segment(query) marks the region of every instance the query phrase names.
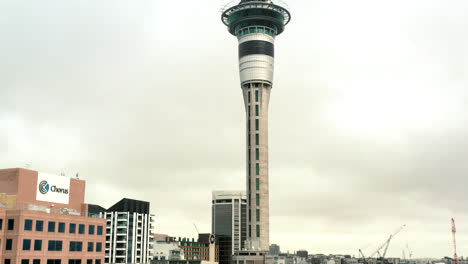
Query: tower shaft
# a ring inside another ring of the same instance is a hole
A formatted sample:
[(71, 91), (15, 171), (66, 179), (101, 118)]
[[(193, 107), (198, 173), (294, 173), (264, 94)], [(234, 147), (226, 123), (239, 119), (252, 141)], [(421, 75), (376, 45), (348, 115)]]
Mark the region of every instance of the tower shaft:
[(290, 15), (287, 10), (275, 4), (270, 0), (242, 0), (239, 4), (230, 8), (223, 12), (222, 19), (223, 23), (228, 26), (229, 32), (237, 37), (239, 42), (238, 48), (240, 81), (244, 99), (246, 115), (246, 174), (247, 196), (247, 239), (245, 244), (246, 250), (263, 251), (269, 251), (269, 171), (268, 148), (268, 109), (271, 91), (273, 84), (274, 58), (274, 47), (275, 37), (281, 33), (290, 19)]

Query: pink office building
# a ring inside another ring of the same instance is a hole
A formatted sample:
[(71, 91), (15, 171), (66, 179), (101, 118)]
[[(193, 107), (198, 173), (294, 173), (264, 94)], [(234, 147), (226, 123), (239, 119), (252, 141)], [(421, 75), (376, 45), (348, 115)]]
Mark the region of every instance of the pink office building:
[(104, 264), (105, 250), (105, 235), (106, 219), (88, 217), (88, 205), (84, 203), (85, 195), (85, 181), (71, 178), (24, 169), (0, 169), (0, 264)]

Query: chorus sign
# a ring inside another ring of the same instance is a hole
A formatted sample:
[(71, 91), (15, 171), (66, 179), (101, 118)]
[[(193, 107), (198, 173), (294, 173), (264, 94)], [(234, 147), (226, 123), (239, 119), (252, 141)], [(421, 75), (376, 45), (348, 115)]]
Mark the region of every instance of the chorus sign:
[(44, 173), (38, 172), (38, 179), (36, 191), (36, 200), (40, 201), (60, 203), (63, 204), (68, 204), (69, 202), (70, 182), (70, 178), (67, 177)]

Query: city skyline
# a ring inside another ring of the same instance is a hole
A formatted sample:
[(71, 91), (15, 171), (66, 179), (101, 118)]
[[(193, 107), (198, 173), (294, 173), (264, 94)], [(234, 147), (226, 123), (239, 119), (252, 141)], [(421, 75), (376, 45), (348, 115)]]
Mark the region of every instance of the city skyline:
[[(290, 251), (305, 248), (311, 253), (344, 253), (358, 255), (357, 249), (371, 243), (365, 254), (382, 242), (398, 227), (406, 223), (409, 227), (390, 244), (388, 256), (401, 256), (401, 248), (408, 242), (416, 257), (452, 256), (450, 218), (457, 219), (458, 256), (466, 256), (468, 237), (465, 190), (467, 128), (467, 70), (466, 35), (468, 2), (462, 1), (394, 1), (387, 3), (372, 1), (292, 1), (288, 3), (294, 15), (293, 21), (277, 43), (275, 87), (271, 100), (270, 117), (270, 242)], [(24, 167), (58, 174), (62, 169), (72, 178), (77, 173), (88, 182), (86, 202), (108, 206), (121, 196), (149, 201), (157, 217), (156, 232), (180, 236), (196, 236), (192, 221), (202, 230), (211, 231), (210, 210), (211, 190), (242, 189), (245, 185), (245, 115), (238, 85), (236, 43), (219, 22), (221, 1), (206, 1), (203, 10), (195, 13), (200, 4), (184, 0), (185, 8), (172, 1), (143, 1), (135, 4), (115, 1), (71, 3), (7, 1), (0, 3), (1, 31), (0, 93), (0, 168)]]

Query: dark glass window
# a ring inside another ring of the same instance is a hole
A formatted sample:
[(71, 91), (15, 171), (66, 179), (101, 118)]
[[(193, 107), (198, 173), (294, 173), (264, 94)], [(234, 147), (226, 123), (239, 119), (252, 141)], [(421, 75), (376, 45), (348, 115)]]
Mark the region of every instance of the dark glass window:
[(41, 232), (43, 231), (44, 222), (41, 220), (36, 220), (36, 231)]
[(256, 225), (256, 237), (260, 237), (260, 226), (258, 225)]
[(257, 222), (260, 221), (260, 209), (256, 209), (256, 220)]
[(97, 229), (97, 235), (103, 235), (103, 226), (98, 226)]
[(94, 248), (94, 243), (92, 242), (88, 242), (87, 251), (89, 252), (93, 252)]
[(34, 250), (37, 251), (41, 251), (42, 249), (42, 240), (35, 240), (34, 243)]
[(48, 224), (48, 232), (55, 232), (55, 222), (53, 221), (49, 221)]
[(102, 250), (102, 243), (101, 242), (97, 242), (96, 245), (96, 252), (101, 252)]
[(259, 98), (258, 99), (259, 95), (258, 97), (259, 94), (257, 89), (255, 92), (255, 101), (258, 102)]
[(94, 235), (95, 231), (95, 225), (89, 225), (88, 230), (88, 234), (90, 235)]
[(259, 105), (255, 105), (255, 112), (256, 116), (259, 116)]
[(252, 115), (251, 114), (251, 109), (249, 105), (248, 107), (248, 116)]
[(256, 205), (259, 206), (260, 206), (260, 197), (258, 193), (256, 195)]
[(251, 99), (251, 93), (249, 89), (248, 94), (248, 103), (250, 103)]
[[(249, 225), (249, 237), (251, 237), (251, 225)], [(249, 213), (249, 215), (250, 215), (250, 214)]]
[(101, 264), (101, 259), (96, 259), (95, 262), (95, 264)]
[(259, 160), (259, 150), (260, 149), (256, 148), (256, 160)]
[(51, 251), (62, 251), (63, 242), (62, 241), (54, 240), (49, 240), (48, 243), (48, 250)]
[(33, 221), (34, 220), (26, 219), (25, 218), (24, 230), (27, 231), (32, 231)]
[(61, 264), (61, 260), (59, 259), (48, 259), (47, 262), (47, 264)]
[(14, 230), (14, 219), (8, 219), (8, 230)]
[(76, 241), (70, 241), (70, 252), (81, 252), (82, 250), (82, 242)]
[(68, 263), (69, 264), (81, 264), (81, 259), (70, 259)]
[(250, 125), (251, 121), (249, 117), (248, 122), (248, 131), (250, 134), (251, 127), (251, 123)]
[(83, 224), (79, 224), (79, 234), (85, 234), (85, 225)]
[(0, 218), (0, 230), (4, 229), (3, 228), (3, 219)]
[(93, 260), (91, 259), (87, 259), (87, 263), (86, 261), (87, 264), (92, 264), (93, 262)]
[(12, 241), (13, 243), (12, 239), (6, 239), (6, 243), (5, 250), (12, 250)]
[(260, 130), (259, 129), (259, 119), (256, 119), (255, 122), (256, 131)]
[(256, 163), (256, 175), (259, 175), (260, 170), (259, 163)]
[(34, 259), (33, 262), (33, 264), (40, 264), (40, 259)]
[(60, 222), (58, 225), (58, 232), (61, 233), (65, 233), (65, 223)]
[(29, 264), (29, 259), (22, 259), (21, 262), (21, 264)]
[(259, 191), (260, 179), (258, 178), (256, 178), (256, 190)]
[(256, 134), (255, 136), (256, 140), (256, 144), (258, 147), (259, 143), (259, 134)]
[(11, 260), (9, 259), (5, 259), (4, 262), (4, 264), (11, 264)]
[(31, 239), (23, 239), (23, 248), (21, 249), (26, 250), (30, 250), (31, 248)]
[(70, 223), (69, 228), (69, 233), (73, 233), (72, 234), (76, 233), (76, 224), (72, 223)]

